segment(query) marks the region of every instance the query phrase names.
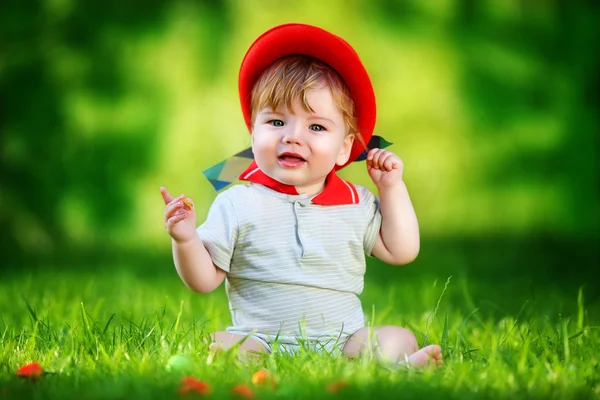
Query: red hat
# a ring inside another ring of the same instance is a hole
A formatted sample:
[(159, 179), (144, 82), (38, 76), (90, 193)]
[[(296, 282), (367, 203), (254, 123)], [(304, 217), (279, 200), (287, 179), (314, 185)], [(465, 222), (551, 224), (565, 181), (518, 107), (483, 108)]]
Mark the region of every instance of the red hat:
[[(313, 57), (325, 63), (338, 72), (348, 87), (354, 102), (359, 133), (362, 137), (365, 144), (369, 144), (373, 131), (376, 118), (376, 105), (374, 91), (367, 72), (353, 48), (343, 39), (315, 26), (294, 23), (276, 26), (263, 34), (251, 45), (241, 64), (239, 79), (239, 91), (242, 110), (246, 124), (251, 132), (251, 93), (254, 85), (264, 70), (274, 62), (283, 57), (290, 55), (304, 55)], [(355, 160), (365, 150), (359, 141), (355, 141), (348, 161), (344, 166)]]

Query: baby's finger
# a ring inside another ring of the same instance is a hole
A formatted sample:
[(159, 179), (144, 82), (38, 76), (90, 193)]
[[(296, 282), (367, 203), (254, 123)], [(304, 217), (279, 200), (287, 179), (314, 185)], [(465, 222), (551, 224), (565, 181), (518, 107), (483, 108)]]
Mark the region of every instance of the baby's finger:
[(167, 205), (179, 202), (184, 198), (186, 197), (184, 196), (186, 195), (182, 194), (176, 197), (171, 196), (171, 195), (167, 193), (168, 195), (171, 200), (165, 204)]
[(172, 199), (171, 202), (168, 203), (167, 206), (171, 204), (180, 204), (181, 206), (182, 201), (185, 196), (182, 194), (183, 195), (179, 195), (179, 196)]
[(182, 199), (178, 198), (175, 199), (165, 206), (165, 212), (164, 210), (165, 219), (167, 219), (170, 217), (179, 210), (183, 210), (183, 204)]
[(376, 153), (374, 154), (373, 159), (373, 163), (375, 164), (376, 168), (381, 169), (383, 168), (382, 162), (385, 157), (386, 153), (386, 151), (382, 149), (381, 149)]
[(173, 200), (173, 197), (168, 191), (165, 187), (161, 186), (160, 189), (161, 194), (166, 205)]
[(383, 164), (383, 168), (387, 171), (391, 171), (395, 166), (397, 167), (398, 165), (397, 158), (391, 154), (390, 154), (386, 157), (385, 157), (382, 163)]
[(187, 217), (187, 214), (185, 212), (183, 213), (176, 214), (167, 219), (167, 225), (170, 226), (174, 225), (183, 220)]
[(366, 162), (368, 166), (375, 167), (376, 165), (378, 154), (379, 154), (381, 150), (376, 148), (377, 149), (373, 149), (368, 153)]
[(366, 159), (369, 161), (373, 159), (373, 155), (381, 149), (377, 148), (373, 148), (368, 151)]

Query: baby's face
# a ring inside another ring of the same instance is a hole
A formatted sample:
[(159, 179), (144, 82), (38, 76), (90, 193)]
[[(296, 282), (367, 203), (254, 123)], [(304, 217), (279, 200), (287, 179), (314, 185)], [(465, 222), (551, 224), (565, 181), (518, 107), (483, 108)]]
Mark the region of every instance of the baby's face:
[(346, 135), (347, 129), (341, 112), (335, 103), (329, 87), (323, 87), (306, 91), (307, 101), (314, 113), (305, 110), (299, 98), (293, 102), (293, 112), (283, 105), (274, 110), (269, 108), (261, 110), (257, 113), (254, 123), (252, 137), (252, 144), (255, 160), (262, 171), (272, 178), (282, 183), (295, 186), (299, 193), (305, 193), (310, 196), (316, 194), (323, 188), (326, 177), (336, 165), (344, 165), (349, 157), (354, 137)]

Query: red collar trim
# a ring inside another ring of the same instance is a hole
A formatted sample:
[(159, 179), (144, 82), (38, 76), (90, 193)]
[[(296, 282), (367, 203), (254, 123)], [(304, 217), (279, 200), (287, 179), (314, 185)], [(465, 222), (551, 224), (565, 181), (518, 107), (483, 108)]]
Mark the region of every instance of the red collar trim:
[[(311, 199), (312, 204), (327, 205), (336, 205), (359, 204), (359, 199), (358, 194), (354, 185), (339, 178), (333, 169), (327, 177), (325, 186), (322, 192)], [(254, 160), (250, 165), (239, 177), (238, 179), (261, 184), (271, 189), (284, 194), (297, 195), (299, 194), (294, 186), (290, 185), (284, 184), (270, 177), (260, 170)]]

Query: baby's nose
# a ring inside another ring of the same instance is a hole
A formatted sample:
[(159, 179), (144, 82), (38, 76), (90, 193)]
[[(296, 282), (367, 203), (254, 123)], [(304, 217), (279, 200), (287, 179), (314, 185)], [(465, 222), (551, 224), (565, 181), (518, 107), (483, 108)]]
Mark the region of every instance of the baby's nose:
[(283, 142), (287, 144), (298, 144), (300, 143), (301, 133), (300, 128), (295, 126), (288, 126), (288, 129), (286, 129), (283, 138)]

